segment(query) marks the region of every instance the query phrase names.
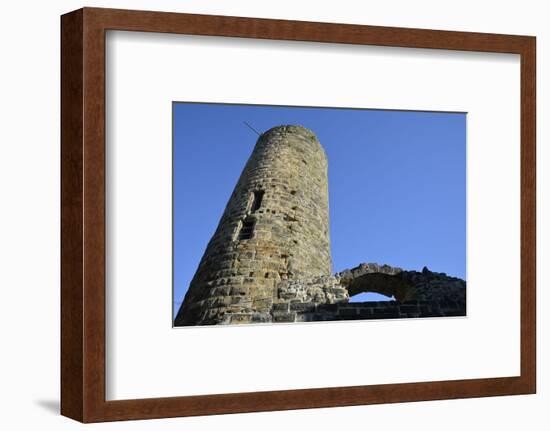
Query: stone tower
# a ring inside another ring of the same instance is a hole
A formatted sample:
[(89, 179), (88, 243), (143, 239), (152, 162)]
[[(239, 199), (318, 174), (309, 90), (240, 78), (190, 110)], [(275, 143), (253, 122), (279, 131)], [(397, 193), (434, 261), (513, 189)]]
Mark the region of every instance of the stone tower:
[(275, 126), (260, 136), (229, 200), (216, 230), (209, 242), (175, 320), (175, 326), (234, 323), (235, 316), (245, 313), (259, 317), (262, 322), (261, 316), (267, 316), (278, 301), (277, 286), (288, 281), (331, 275), (332, 268), (330, 251), (327, 164), (326, 155), (314, 133), (302, 126)]

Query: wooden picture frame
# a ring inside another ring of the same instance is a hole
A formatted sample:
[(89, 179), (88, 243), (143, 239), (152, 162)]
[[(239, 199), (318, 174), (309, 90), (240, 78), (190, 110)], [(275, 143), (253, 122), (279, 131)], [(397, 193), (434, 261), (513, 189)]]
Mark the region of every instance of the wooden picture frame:
[[(536, 41), (534, 37), (295, 21), (90, 8), (83, 8), (61, 17), (61, 269), (61, 414), (83, 422), (91, 422), (311, 408), (536, 393), (536, 314), (535, 298), (536, 276), (535, 117), (535, 53)], [(118, 30), (335, 43), (519, 54), (521, 59), (521, 376), (513, 377), (308, 389), (106, 401), (105, 338), (105, 30)]]

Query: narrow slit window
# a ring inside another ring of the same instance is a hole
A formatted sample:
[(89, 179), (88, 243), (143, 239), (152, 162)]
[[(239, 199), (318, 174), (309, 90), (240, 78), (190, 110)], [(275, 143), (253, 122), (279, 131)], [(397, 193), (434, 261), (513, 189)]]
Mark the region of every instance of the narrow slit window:
[(253, 192), (253, 196), (251, 208), (251, 212), (254, 212), (260, 209), (262, 202), (264, 194), (264, 190), (258, 190), (260, 191), (255, 191)]
[(244, 221), (243, 221), (241, 229), (238, 236), (238, 240), (242, 240), (251, 239), (253, 235), (254, 225), (254, 221), (252, 220), (246, 220)]

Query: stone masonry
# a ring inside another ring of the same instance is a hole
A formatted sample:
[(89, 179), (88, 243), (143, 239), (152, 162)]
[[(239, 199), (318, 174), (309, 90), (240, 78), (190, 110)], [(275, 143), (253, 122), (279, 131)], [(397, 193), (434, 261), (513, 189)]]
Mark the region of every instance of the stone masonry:
[(268, 130), (260, 136), (231, 196), (216, 230), (207, 247), (175, 321), (175, 325), (231, 323), (251, 320), (248, 316), (252, 313), (258, 315), (254, 318), (261, 321), (268, 316), (277, 300), (277, 286), (282, 281), (331, 275), (331, 260), (329, 234), (327, 162), (324, 150), (313, 132), (301, 126), (280, 126)]
[[(301, 126), (279, 126), (266, 131), (260, 136), (229, 200), (218, 226), (207, 247), (174, 322), (175, 326), (316, 321), (412, 317), (455, 316), (466, 315), (466, 283), (462, 280), (425, 269), (421, 272), (403, 270), (385, 265), (365, 264), (333, 275), (330, 251), (328, 201), (327, 159), (323, 149), (313, 132)], [(349, 302), (349, 297), (363, 292), (377, 292), (396, 299), (388, 302)]]

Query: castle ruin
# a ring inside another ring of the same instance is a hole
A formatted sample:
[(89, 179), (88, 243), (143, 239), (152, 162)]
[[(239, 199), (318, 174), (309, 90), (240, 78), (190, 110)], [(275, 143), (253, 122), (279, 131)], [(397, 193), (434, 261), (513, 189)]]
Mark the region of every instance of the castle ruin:
[[(260, 136), (231, 196), (215, 232), (208, 244), (174, 322), (175, 326), (312, 321), (465, 315), (465, 281), (425, 269), (421, 272), (403, 270), (385, 265), (361, 264), (356, 268), (333, 275), (330, 248), (327, 163), (325, 151), (312, 131), (301, 126), (276, 126)], [(364, 292), (376, 292), (395, 298), (395, 301), (369, 302), (349, 302), (350, 296)]]

